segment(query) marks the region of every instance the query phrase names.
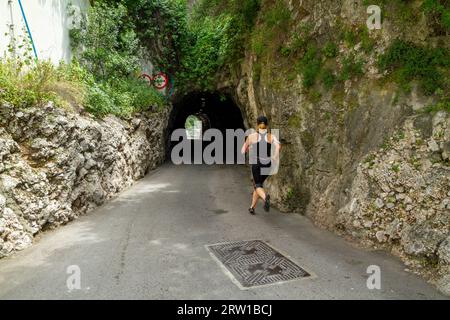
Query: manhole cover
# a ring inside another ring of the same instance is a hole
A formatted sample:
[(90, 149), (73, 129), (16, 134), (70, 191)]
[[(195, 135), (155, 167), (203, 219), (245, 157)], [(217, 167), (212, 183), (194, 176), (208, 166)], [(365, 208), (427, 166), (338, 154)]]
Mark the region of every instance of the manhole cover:
[(250, 241), (244, 241), (218, 244), (206, 246), (213, 256), (228, 272), (226, 272), (231, 278), (241, 289), (245, 289), (260, 286), (270, 285), (303, 278), (311, 277), (312, 275), (286, 257), (264, 242), (259, 240), (254, 240)]

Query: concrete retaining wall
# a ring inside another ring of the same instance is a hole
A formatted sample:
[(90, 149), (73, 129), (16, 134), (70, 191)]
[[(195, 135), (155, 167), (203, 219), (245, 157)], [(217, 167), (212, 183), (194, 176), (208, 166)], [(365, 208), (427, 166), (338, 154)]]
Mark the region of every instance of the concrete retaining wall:
[[(56, 64), (62, 60), (69, 62), (71, 57), (69, 30), (72, 25), (74, 20), (68, 12), (68, 5), (71, 4), (77, 15), (86, 11), (89, 5), (89, 0), (21, 0), (24, 10), (35, 45), (38, 57), (43, 60), (50, 60)], [(14, 54), (7, 51), (15, 39), (16, 54), (21, 54), (19, 46), (27, 36), (25, 24), (20, 8), (18, 0), (0, 0), (0, 57), (10, 56)]]

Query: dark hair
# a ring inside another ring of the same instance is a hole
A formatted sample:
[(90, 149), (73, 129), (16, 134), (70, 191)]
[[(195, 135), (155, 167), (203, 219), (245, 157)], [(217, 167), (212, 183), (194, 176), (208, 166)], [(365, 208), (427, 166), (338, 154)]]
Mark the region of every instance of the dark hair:
[(257, 123), (258, 125), (263, 123), (267, 126), (268, 125), (268, 121), (267, 117), (263, 116), (259, 116), (257, 119)]

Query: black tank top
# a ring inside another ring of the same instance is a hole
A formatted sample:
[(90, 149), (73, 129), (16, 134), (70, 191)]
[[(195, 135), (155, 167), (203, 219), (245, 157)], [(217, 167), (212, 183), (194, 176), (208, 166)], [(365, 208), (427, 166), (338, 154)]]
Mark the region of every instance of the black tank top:
[(266, 141), (266, 137), (268, 137), (267, 133), (261, 134), (263, 133), (258, 133), (258, 141), (256, 146), (257, 150), (257, 160), (258, 164), (269, 164), (271, 159), (271, 149), (272, 145)]

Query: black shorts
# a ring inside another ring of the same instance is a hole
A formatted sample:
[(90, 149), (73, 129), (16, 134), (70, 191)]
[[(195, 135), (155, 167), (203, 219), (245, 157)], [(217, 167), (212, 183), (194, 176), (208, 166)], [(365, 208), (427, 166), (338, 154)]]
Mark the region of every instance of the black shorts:
[(263, 163), (254, 164), (251, 166), (253, 179), (255, 188), (263, 188), (263, 185), (265, 181), (269, 176), (270, 175), (263, 175), (261, 172), (262, 168), (269, 168), (271, 167), (271, 163), (270, 162), (267, 164), (261, 164)]

